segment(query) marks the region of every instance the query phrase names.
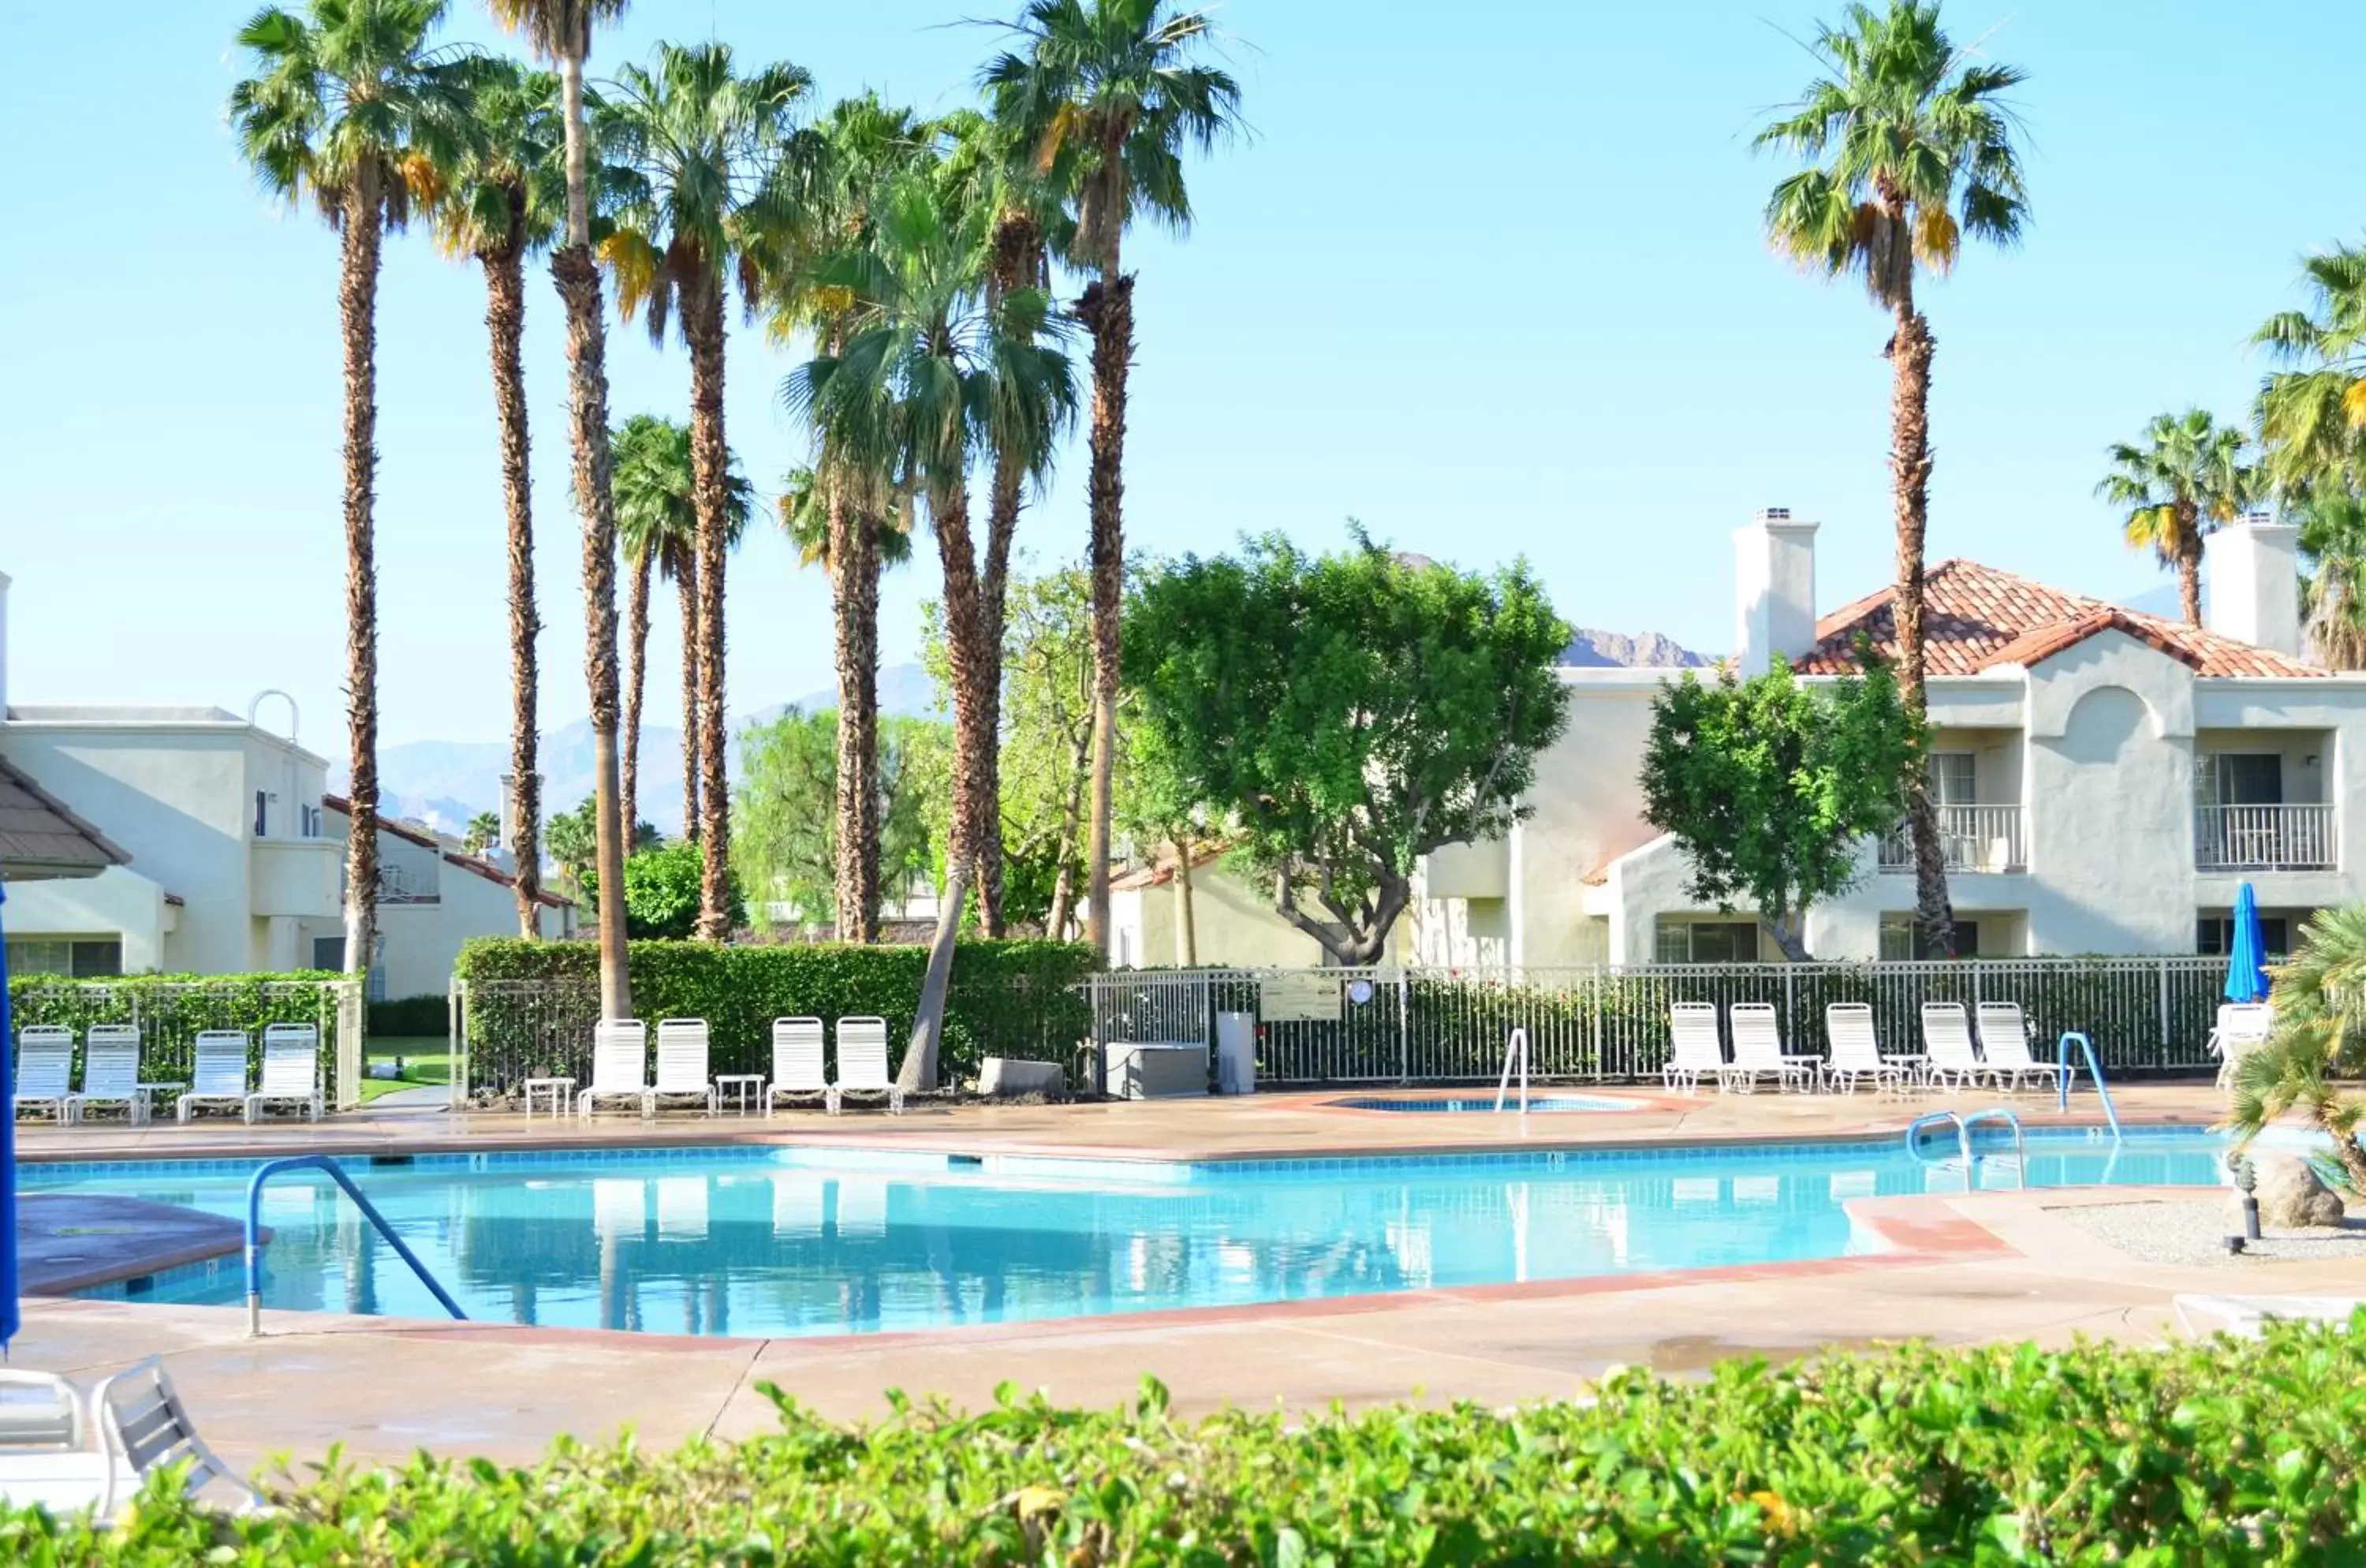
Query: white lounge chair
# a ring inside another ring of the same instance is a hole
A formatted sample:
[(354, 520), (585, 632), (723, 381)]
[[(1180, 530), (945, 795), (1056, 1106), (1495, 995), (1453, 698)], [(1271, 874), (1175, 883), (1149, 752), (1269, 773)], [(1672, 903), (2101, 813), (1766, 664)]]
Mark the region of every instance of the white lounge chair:
[(662, 1019), (658, 1025), (657, 1076), (651, 1089), (652, 1106), (670, 1100), (696, 1100), (709, 1117), (717, 1112), (717, 1090), (709, 1074), (709, 1026), (704, 1019)]
[(192, 1076), (189, 1087), (180, 1097), (175, 1110), (179, 1122), (189, 1122), (195, 1111), (209, 1106), (238, 1110), (243, 1115), (251, 1089), (249, 1072), (249, 1036), (242, 1031), (211, 1030), (199, 1032), (196, 1038)]
[(1977, 1035), (1986, 1068), (1999, 1088), (2017, 1091), (2025, 1080), (2039, 1080), (2051, 1086), (2075, 1080), (2075, 1068), (2067, 1081), (2062, 1065), (2034, 1059), (2029, 1045), (2026, 1020), (2020, 1004), (2013, 1002), (1980, 1002), (1977, 1010)]
[(599, 1103), (604, 1100), (628, 1100), (646, 1119), (655, 1114), (649, 1080), (646, 1025), (637, 1020), (604, 1020), (595, 1027), (592, 1083), (575, 1097), (579, 1115), (587, 1122)]
[(883, 1017), (866, 1016), (841, 1017), (837, 1022), (838, 1071), (831, 1111), (834, 1114), (851, 1094), (884, 1095), (891, 1113), (903, 1113), (905, 1092), (889, 1076), (885, 1022)]
[(265, 1027), (261, 1078), (256, 1091), (245, 1097), (243, 1117), (250, 1124), (257, 1122), (267, 1108), (276, 1105), (299, 1107), (307, 1121), (320, 1121), (323, 1112), (319, 1033), (316, 1024), (273, 1023)]
[(2366, 1307), (2366, 1297), (2315, 1297), (2294, 1295), (2236, 1295), (2179, 1294), (2171, 1303), (2180, 1325), (2189, 1335), (2200, 1338), (2203, 1333), (2195, 1325), (2195, 1317), (2219, 1319), (2226, 1332), (2242, 1338), (2259, 1338), (2268, 1322), (2298, 1320), (2346, 1325), (2361, 1307)]
[(1810, 1055), (1784, 1055), (1774, 1004), (1763, 1002), (1730, 1003), (1728, 1012), (1734, 1060), (1723, 1072), (1745, 1092), (1752, 1092), (1759, 1078), (1771, 1078), (1780, 1091), (1810, 1089), (1822, 1066), (1822, 1058)]
[(1965, 1007), (1959, 1002), (1924, 1002), (1921, 1008), (1921, 1021), (1929, 1081), (1937, 1088), (1970, 1089), (1992, 1075), (1977, 1056)]
[(1873, 1008), (1867, 1003), (1832, 1003), (1824, 1010), (1830, 1055), (1824, 1069), (1825, 1078), (1841, 1092), (1853, 1095), (1859, 1081), (1871, 1081), (1877, 1090), (1885, 1088), (1902, 1094), (1921, 1080), (1925, 1060), (1921, 1055), (1887, 1055), (1879, 1051)]
[(83, 1121), (92, 1106), (122, 1105), (131, 1124), (144, 1124), (150, 1118), (150, 1092), (141, 1086), (139, 1076), (141, 1042), (136, 1024), (97, 1024), (86, 1031), (82, 1089), (73, 1096), (69, 1110), (71, 1120)]
[(110, 1490), (100, 1505), (102, 1517), (112, 1514), (134, 1494), (141, 1479), (158, 1469), (186, 1464), (183, 1495), (194, 1498), (217, 1480), (236, 1495), (241, 1511), (263, 1507), (265, 1500), (204, 1443), (157, 1358), (152, 1356), (97, 1383), (91, 1398), (106, 1451), (113, 1462), (109, 1465)]
[(1671, 1057), (1663, 1069), (1663, 1083), (1672, 1090), (1697, 1091), (1703, 1077), (1716, 1079), (1723, 1089), (1726, 1064), (1720, 1045), (1716, 1004), (1704, 1002), (1677, 1002), (1670, 1004)]
[(764, 1094), (765, 1113), (769, 1116), (777, 1101), (783, 1098), (794, 1100), (819, 1097), (826, 1110), (834, 1113), (838, 1108), (838, 1094), (826, 1078), (824, 1022), (817, 1017), (776, 1017), (772, 1025), (772, 1071)]
[(102, 1520), (110, 1519), (132, 1500), (149, 1472), (186, 1461), (186, 1495), (194, 1497), (217, 1480), (235, 1489), (241, 1509), (261, 1506), (264, 1500), (204, 1444), (157, 1359), (152, 1356), (96, 1385), (85, 1407), (82, 1391), (69, 1380), (50, 1374), (0, 1368), (0, 1501), (21, 1506), (40, 1505), (58, 1517), (86, 1511)]
[(60, 1123), (70, 1120), (72, 1097), (71, 1089), (74, 1037), (72, 1029), (51, 1025), (28, 1026), (19, 1032), (13, 1083), (13, 1114), (21, 1115), (29, 1110), (46, 1109)]
[(2207, 1043), (2210, 1053), (2222, 1060), (2216, 1082), (2221, 1089), (2230, 1085), (2244, 1055), (2264, 1044), (2272, 1035), (2275, 1019), (2274, 1008), (2270, 1003), (2224, 1004), (2217, 1009), (2216, 1021)]

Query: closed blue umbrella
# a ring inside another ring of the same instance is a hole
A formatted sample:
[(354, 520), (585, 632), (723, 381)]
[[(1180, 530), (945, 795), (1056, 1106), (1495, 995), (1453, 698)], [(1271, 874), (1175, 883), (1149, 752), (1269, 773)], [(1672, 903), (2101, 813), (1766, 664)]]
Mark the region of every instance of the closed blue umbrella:
[[(17, 1174), (14, 1145), (15, 1110), (13, 1097), (14, 1032), (11, 1024), (4, 931), (0, 933), (0, 1355), (4, 1355), (20, 1326), (18, 1263), (17, 1239)], [(6, 884), (0, 882), (0, 906), (6, 903)]]
[(2270, 987), (2264, 966), (2264, 940), (2253, 886), (2247, 882), (2241, 884), (2233, 913), (2228, 971), (2223, 992), (2232, 1003), (2254, 1003), (2265, 1000)]

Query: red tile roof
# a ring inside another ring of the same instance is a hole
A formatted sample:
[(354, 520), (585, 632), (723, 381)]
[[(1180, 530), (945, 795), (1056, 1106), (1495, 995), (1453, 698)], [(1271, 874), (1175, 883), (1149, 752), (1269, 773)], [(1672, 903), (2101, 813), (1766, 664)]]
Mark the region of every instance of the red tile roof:
[[(2210, 677), (2322, 677), (2330, 671), (2289, 656), (2048, 586), (1959, 558), (1944, 562), (1926, 573), (1925, 645), (1928, 672), (1932, 675), (1973, 675), (2000, 665), (2036, 663), (2105, 630), (2121, 630)], [(1886, 587), (1827, 615), (1817, 624), (1817, 646), (1794, 663), (1803, 674), (1841, 674), (1853, 670), (1853, 641), (1863, 631), (1881, 654), (1896, 657), (1894, 587)]]
[[(445, 852), (443, 858), (448, 863), (506, 887), (515, 887), (515, 876), (489, 862), (479, 858)], [(535, 897), (538, 904), (546, 908), (562, 908), (571, 907), (573, 900), (537, 887)]]
[[(423, 829), (381, 815), (377, 818), (377, 825), (380, 831), (423, 848), (441, 851), (441, 843), (434, 835)], [(330, 794), (322, 795), (324, 808), (350, 818), (353, 810), (349, 798), (339, 795)]]

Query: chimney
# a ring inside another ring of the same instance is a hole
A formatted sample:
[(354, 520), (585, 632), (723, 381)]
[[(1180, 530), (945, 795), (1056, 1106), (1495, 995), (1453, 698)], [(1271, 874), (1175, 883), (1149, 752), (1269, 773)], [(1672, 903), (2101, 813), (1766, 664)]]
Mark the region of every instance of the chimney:
[(4, 572), (0, 572), (0, 722), (5, 722), (7, 716), (8, 593), (11, 579)]
[(2206, 622), (2210, 631), (2246, 643), (2297, 658), (2301, 653), (2295, 525), (2275, 522), (2269, 513), (2256, 511), (2205, 536)]
[(1788, 508), (1768, 507), (1735, 533), (1738, 672), (1744, 680), (1766, 672), (1774, 658), (1796, 659), (1815, 644), (1816, 608), (1814, 551), (1815, 522), (1792, 522)]

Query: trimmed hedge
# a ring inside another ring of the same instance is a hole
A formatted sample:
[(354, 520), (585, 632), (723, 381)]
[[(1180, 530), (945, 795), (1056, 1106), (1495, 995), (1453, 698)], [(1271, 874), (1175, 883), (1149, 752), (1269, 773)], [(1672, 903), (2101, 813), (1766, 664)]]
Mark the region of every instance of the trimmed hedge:
[[(627, 944), (635, 1010), (642, 1019), (704, 1018), (710, 1023), (710, 1070), (715, 1073), (770, 1073), (770, 1025), (775, 1017), (880, 1015), (889, 1023), (891, 1057), (898, 1057), (912, 1025), (928, 953), (919, 945), (726, 945), (652, 940)], [(485, 938), (465, 943), (455, 974), (469, 987), (467, 1003), (470, 1086), (513, 1089), (525, 1077), (560, 1072), (588, 1078), (591, 1032), (597, 1019), (598, 944)], [(1081, 944), (1016, 941), (963, 942), (956, 949), (941, 1062), (946, 1080), (974, 1073), (987, 1055), (1066, 1062), (1089, 1031), (1089, 1008), (1072, 987), (1095, 966), (1091, 949)]]
[[(321, 1032), (322, 1071), (329, 1105), (338, 1103), (336, 993), (323, 984), (347, 982), (347, 976), (323, 970), (279, 974), (163, 975), (75, 979), (49, 975), (12, 977), (8, 985), (13, 1026), (63, 1025), (81, 1032), (93, 1023), (137, 1022), (142, 1034), (141, 1077), (152, 1082), (191, 1078), (196, 1034), (204, 1030), (240, 1029), (250, 1036), (250, 1073), (260, 1074), (262, 1030), (272, 1022), (313, 1023)], [(78, 1049), (74, 1069), (78, 1082), (82, 1066)]]
[(371, 1002), (367, 1005), (366, 1032), (368, 1036), (410, 1037), (448, 1037), (450, 1019), (449, 998), (441, 994), (431, 993)]
[(2222, 1340), (2158, 1351), (2090, 1343), (2052, 1353), (2029, 1346), (1842, 1357), (1785, 1368), (1728, 1361), (1704, 1383), (1615, 1374), (1594, 1404), (1335, 1413), (1301, 1424), (1276, 1413), (1177, 1419), (1153, 1381), (1130, 1410), (1084, 1414), (999, 1391), (995, 1409), (969, 1418), (896, 1399), (891, 1417), (867, 1428), (825, 1422), (783, 1399), (782, 1430), (734, 1446), (699, 1439), (670, 1454), (561, 1443), (531, 1469), (420, 1458), (390, 1472), (343, 1463), (284, 1498), (281, 1513), (232, 1517), (193, 1509), (153, 1483), (132, 1517), (112, 1533), (0, 1511), (0, 1559), (31, 1568), (179, 1563), (873, 1563), (1229, 1565), (1560, 1563), (2356, 1563), (2366, 1549), (2366, 1316), (2348, 1332), (2286, 1325), (2256, 1345)]

